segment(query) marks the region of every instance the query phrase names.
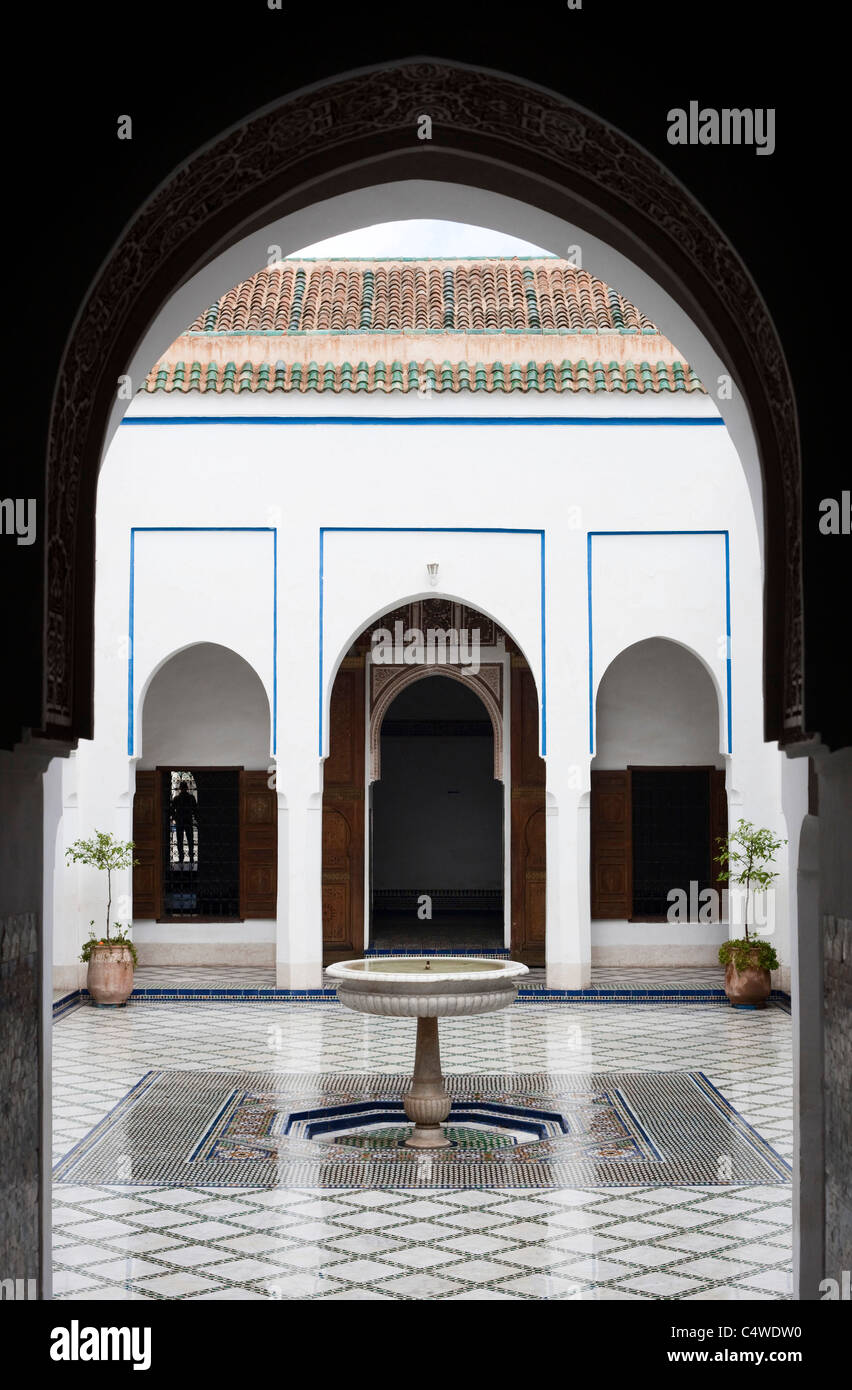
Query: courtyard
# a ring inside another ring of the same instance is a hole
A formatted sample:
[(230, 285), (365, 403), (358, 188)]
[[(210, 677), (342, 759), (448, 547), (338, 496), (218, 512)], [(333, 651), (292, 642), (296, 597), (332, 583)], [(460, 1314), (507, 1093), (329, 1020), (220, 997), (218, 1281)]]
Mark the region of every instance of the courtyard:
[[(599, 1185), (555, 1186), (549, 1179), (484, 1187), (476, 1168), (448, 1187), (432, 1169), (416, 1187), (343, 1185), (328, 1164), (318, 1163), (315, 1186), (276, 1185), (275, 1177), (253, 1185), (244, 1161), (232, 1185), (195, 1185), (187, 1169), (181, 1122), (199, 1079), (226, 1094), (249, 1084), (271, 1092), (363, 1084), (374, 1091), (410, 1071), (414, 1040), (412, 1021), (355, 1015), (328, 996), (301, 1003), (273, 997), (274, 971), (140, 967), (135, 997), (125, 1009), (97, 1010), (70, 995), (54, 1027), (54, 1291), (57, 1299), (586, 1300), (786, 1300), (792, 1296), (789, 1163), (792, 1152), (791, 1017), (780, 994), (763, 1010), (733, 1010), (720, 998), (721, 971), (597, 970), (582, 1001), (552, 998), (535, 970), (519, 1001), (498, 1015), (445, 1021), (440, 1042), (450, 1090), (498, 1081), (505, 1095), (517, 1082), (549, 1095), (588, 1083), (650, 1098), (637, 1127), (664, 1160), (687, 1117), (679, 1099), (699, 1075), (720, 1098), (712, 1141), (731, 1152), (709, 1182), (700, 1149), (710, 1130), (691, 1127), (683, 1161), (705, 1180), (666, 1183), (664, 1163), (657, 1180), (632, 1183), (615, 1156)], [(132, 1088), (170, 1078), (172, 1100), (154, 1100), (135, 1125)], [(144, 1181), (152, 1154), (171, 1178)], [(671, 1002), (638, 1002), (638, 992), (668, 992)], [(595, 1002), (595, 992), (623, 991), (623, 1002)], [(185, 993), (166, 1001), (150, 989)], [(228, 1001), (203, 995), (228, 989)], [(653, 1100), (658, 1077), (662, 1104)]]

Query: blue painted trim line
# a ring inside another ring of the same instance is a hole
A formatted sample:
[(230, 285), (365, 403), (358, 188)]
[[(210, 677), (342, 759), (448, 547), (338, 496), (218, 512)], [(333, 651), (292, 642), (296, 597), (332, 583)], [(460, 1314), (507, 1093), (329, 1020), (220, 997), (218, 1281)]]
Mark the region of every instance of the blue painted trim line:
[(323, 757), (324, 720), (323, 715), (324, 665), (324, 542), (326, 533), (369, 533), (376, 534), (397, 533), (420, 534), (483, 534), (540, 536), (540, 599), (541, 677), (541, 755), (545, 757), (547, 749), (546, 646), (545, 530), (538, 528), (488, 527), (352, 526), (326, 526), (319, 529), (319, 656), (318, 756)]
[(277, 677), (278, 673), (277, 556), (277, 528), (260, 526), (140, 526), (130, 528), (130, 556), (128, 634), (129, 642), (128, 665), (128, 705), (127, 750), (129, 757), (134, 753), (134, 654), (135, 592), (135, 539), (137, 533), (199, 533), (203, 532), (222, 533), (263, 533), (272, 535), (273, 545), (273, 635), (272, 668), (273, 693), (272, 704), (272, 738), (273, 754), (277, 754)]
[(126, 417), (119, 423), (123, 426), (210, 426), (228, 425), (251, 426), (377, 425), (386, 426), (527, 426), (724, 427), (725, 421), (717, 417), (521, 416), (385, 416), (351, 415), (263, 416), (259, 415), (177, 416), (140, 416)]
[[(667, 1004), (700, 1005), (728, 1005), (727, 997), (722, 989), (667, 990), (653, 989), (643, 990), (589, 989), (576, 990), (520, 987), (516, 1002), (528, 1004), (555, 1002), (608, 1005)], [(234, 1003), (338, 1003), (336, 986), (313, 989), (253, 988), (248, 989), (208, 988), (150, 988), (134, 989), (128, 1003), (211, 1002)], [(53, 1022), (83, 1006), (90, 1006), (88, 991), (82, 989), (56, 1002), (53, 1007)], [(789, 1013), (791, 1008), (791, 996), (784, 991), (772, 990), (768, 1003)]]
[(611, 530), (587, 532), (587, 598), (588, 620), (588, 706), (589, 752), (594, 757), (594, 735), (595, 731), (594, 704), (593, 625), (592, 576), (592, 538), (598, 536), (616, 536), (717, 535), (724, 538), (724, 558), (726, 633), (726, 703), (727, 753), (732, 754), (732, 655), (731, 632), (730, 559), (730, 539), (728, 529), (663, 529), (659, 530)]

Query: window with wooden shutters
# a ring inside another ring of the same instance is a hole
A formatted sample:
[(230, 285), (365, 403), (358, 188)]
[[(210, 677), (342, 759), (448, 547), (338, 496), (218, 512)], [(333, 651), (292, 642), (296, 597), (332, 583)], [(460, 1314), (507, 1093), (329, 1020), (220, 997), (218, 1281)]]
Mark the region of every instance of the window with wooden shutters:
[(591, 819), (591, 918), (596, 919), (626, 919), (632, 914), (632, 862), (630, 773), (625, 770), (592, 772), (590, 805)]
[(706, 887), (725, 888), (718, 880), (718, 866), (714, 862), (718, 838), (727, 833), (727, 803), (724, 771), (710, 768), (636, 767), (626, 770), (591, 772), (591, 842), (590, 847), (591, 915), (592, 919), (667, 920), (670, 890), (682, 889), (693, 911), (704, 907), (701, 896)]
[(240, 916), (245, 919), (272, 919), (276, 917), (277, 893), (277, 794), (270, 786), (267, 771), (241, 771), (239, 775), (240, 887)]
[[(720, 880), (718, 876), (722, 866), (716, 863), (716, 857), (720, 852), (719, 839), (728, 836), (728, 814), (725, 770), (712, 769), (710, 773), (710, 842), (712, 886), (716, 889), (718, 904), (723, 902), (722, 894), (727, 888), (727, 883)], [(719, 920), (723, 920), (723, 915), (719, 913)]]
[(134, 859), (138, 862), (134, 865), (132, 878), (133, 898), (133, 916), (135, 920), (156, 919), (161, 915), (162, 887), (162, 864), (160, 774), (155, 771), (137, 771), (135, 795), (133, 801), (133, 825)]

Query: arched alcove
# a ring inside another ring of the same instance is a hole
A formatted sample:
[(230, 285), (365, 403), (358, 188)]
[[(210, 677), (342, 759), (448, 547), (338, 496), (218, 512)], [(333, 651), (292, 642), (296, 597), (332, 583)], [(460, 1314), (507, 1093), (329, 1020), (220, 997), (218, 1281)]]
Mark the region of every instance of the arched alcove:
[(262, 682), (249, 663), (231, 649), (214, 643), (197, 643), (166, 659), (154, 674), (143, 694), (141, 721), (141, 748), (137, 768), (144, 770), (175, 763), (189, 765), (194, 763), (261, 768), (269, 763), (270, 731), (269, 703)]
[(636, 762), (667, 764), (702, 764), (723, 768), (721, 716), (717, 687), (702, 661), (684, 645), (664, 638), (650, 638), (629, 646), (615, 657), (601, 677), (596, 696), (595, 755), (591, 765), (593, 770), (622, 768)]
[[(272, 923), (277, 911), (277, 800), (269, 765), (270, 715), (267, 696), (257, 672), (232, 649), (215, 643), (196, 643), (177, 652), (159, 665), (143, 693), (141, 753), (136, 765), (133, 824), (136, 864), (133, 873), (133, 921), (154, 922), (140, 937), (144, 958), (151, 964), (173, 959), (180, 943), (183, 961), (196, 964), (237, 963), (240, 956), (228, 940), (263, 941), (244, 930), (249, 918)], [(180, 934), (193, 932), (194, 955)]]
[(590, 838), (591, 918), (608, 921), (685, 923), (720, 921), (722, 886), (718, 878), (718, 840), (727, 829), (726, 760), (720, 752), (720, 713), (717, 689), (703, 662), (683, 644), (655, 637), (626, 647), (608, 666), (597, 689), (596, 754), (591, 764)]

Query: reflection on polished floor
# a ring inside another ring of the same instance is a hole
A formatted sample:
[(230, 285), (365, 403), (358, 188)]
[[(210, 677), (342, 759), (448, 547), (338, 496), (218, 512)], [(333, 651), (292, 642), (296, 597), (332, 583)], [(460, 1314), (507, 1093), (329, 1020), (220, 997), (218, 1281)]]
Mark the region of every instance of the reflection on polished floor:
[[(414, 1031), (407, 1021), (356, 1015), (325, 1003), (270, 1002), (136, 1004), (113, 1012), (80, 1007), (59, 1020), (54, 1031), (54, 1158), (58, 1162), (83, 1141), (90, 1145), (111, 1125), (116, 1140), (107, 1182), (70, 1178), (54, 1186), (54, 1295), (74, 1299), (604, 1299), (783, 1299), (791, 1297), (790, 1188), (781, 1165), (757, 1182), (752, 1168), (719, 1169), (718, 1181), (599, 1186), (398, 1189), (390, 1187), (286, 1188), (252, 1183), (243, 1170), (231, 1186), (178, 1185), (173, 1175), (160, 1185), (145, 1179), (132, 1112), (106, 1118), (149, 1073), (162, 1073), (196, 1091), (203, 1072), (228, 1092), (250, 1077), (276, 1093), (323, 1078), (389, 1078), (409, 1073)], [(703, 1075), (768, 1151), (789, 1161), (792, 1147), (790, 1017), (781, 1007), (744, 1013), (713, 1005), (542, 1003), (531, 1001), (492, 1016), (448, 1021), (441, 1034), (446, 1073), (499, 1078), (508, 1087), (521, 1077), (609, 1079), (658, 1072)], [(666, 1120), (648, 1139), (665, 1147)]]

